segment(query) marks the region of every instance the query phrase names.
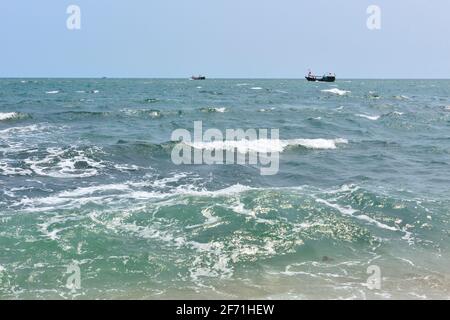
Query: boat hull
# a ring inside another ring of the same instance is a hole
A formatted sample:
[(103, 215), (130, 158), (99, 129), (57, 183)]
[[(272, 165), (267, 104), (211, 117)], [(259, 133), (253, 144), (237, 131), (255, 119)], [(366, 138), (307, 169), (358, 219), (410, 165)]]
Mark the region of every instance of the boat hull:
[(309, 81), (316, 82), (314, 81), (325, 82), (334, 82), (336, 81), (336, 77), (335, 76), (331, 76), (317, 77), (306, 76), (305, 78)]

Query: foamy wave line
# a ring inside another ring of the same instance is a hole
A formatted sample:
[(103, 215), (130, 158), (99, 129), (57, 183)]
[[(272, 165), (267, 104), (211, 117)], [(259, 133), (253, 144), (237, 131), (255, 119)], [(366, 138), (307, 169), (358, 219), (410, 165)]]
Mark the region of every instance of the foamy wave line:
[[(356, 185), (345, 185), (338, 189), (328, 190), (315, 189), (308, 186), (272, 188), (264, 188), (235, 184), (219, 190), (208, 190), (196, 187), (193, 183), (184, 184), (176, 187), (170, 187), (169, 183), (179, 181), (187, 177), (187, 174), (181, 173), (170, 177), (153, 181), (135, 182), (131, 181), (109, 184), (88, 186), (64, 191), (42, 198), (34, 198), (22, 197), (13, 207), (18, 207), (27, 212), (39, 212), (66, 209), (79, 208), (90, 203), (109, 206), (115, 208), (130, 201), (143, 201), (148, 204), (148, 201), (155, 201), (155, 206), (173, 206), (180, 202), (186, 204), (183, 198), (188, 197), (221, 198), (234, 198), (234, 203), (225, 202), (220, 205), (237, 213), (257, 219), (263, 223), (272, 223), (267, 220), (258, 217), (253, 210), (247, 209), (237, 196), (248, 192), (285, 190), (310, 196), (317, 202), (338, 211), (343, 215), (353, 218), (365, 223), (387, 231), (403, 233), (402, 239), (407, 240), (409, 244), (414, 240), (412, 234), (406, 227), (402, 228), (397, 224), (393, 226), (384, 223), (354, 208), (336, 203), (334, 199), (325, 200), (320, 195), (338, 194), (342, 193), (347, 194), (359, 189)], [(212, 223), (218, 221), (206, 213), (205, 218), (209, 219), (205, 223)], [(147, 186), (157, 187), (150, 191), (142, 190)], [(303, 223), (301, 227), (309, 227)]]
[(351, 93), (351, 91), (341, 90), (337, 88), (333, 88), (331, 89), (327, 89), (321, 90), (322, 92), (334, 94), (341, 96)]
[(276, 109), (275, 107), (270, 107), (272, 108), (269, 108), (265, 109), (267, 108), (262, 108), (257, 111), (259, 112), (268, 112), (272, 111)]
[(357, 114), (356, 116), (370, 120), (375, 121), (379, 119), (380, 119), (381, 116), (377, 115), (373, 116), (364, 114)]
[(325, 205), (334, 209), (335, 209), (344, 215), (350, 216), (365, 222), (376, 226), (379, 228), (391, 231), (397, 232), (401, 232), (404, 230), (401, 230), (395, 227), (390, 226), (386, 224), (382, 223), (375, 219), (370, 217), (365, 214), (359, 213), (361, 214), (356, 214), (360, 212), (359, 211), (349, 206), (344, 207), (334, 203), (332, 203), (323, 199), (316, 199), (317, 202)]
[(397, 116), (396, 117), (404, 115), (404, 112), (394, 111), (386, 114), (378, 115), (357, 114), (354, 115), (356, 116), (367, 119), (373, 121), (379, 120), (381, 118), (393, 116)]
[(336, 149), (338, 144), (347, 144), (348, 140), (340, 138), (336, 139), (320, 139), (292, 139), (288, 140), (270, 139), (266, 139), (250, 140), (244, 139), (237, 141), (228, 140), (224, 141), (201, 142), (187, 143), (186, 144), (196, 149), (211, 150), (219, 150), (232, 151), (236, 150), (240, 153), (257, 152), (265, 153), (272, 152), (284, 152), (288, 147), (299, 146), (309, 149)]
[[(146, 183), (132, 182), (127, 182), (115, 184), (108, 184), (84, 187), (80, 187), (73, 190), (63, 191), (53, 195), (41, 198), (22, 198), (13, 206), (20, 207), (28, 212), (39, 212), (60, 209), (68, 209), (81, 206), (90, 203), (95, 203), (101, 205), (116, 203), (126, 200), (134, 200), (141, 201), (156, 200), (160, 201), (174, 197), (182, 196), (203, 197), (213, 198), (220, 197), (226, 197), (235, 195), (252, 190), (254, 188), (244, 185), (236, 184), (226, 188), (213, 191), (197, 188), (192, 184), (182, 185), (166, 190), (167, 183), (177, 181), (185, 177), (181, 174), (173, 177)], [(156, 186), (156, 190), (148, 191), (141, 189), (146, 185)]]
[(46, 124), (33, 124), (33, 125), (17, 127), (12, 127), (7, 129), (1, 130), (0, 129), (0, 134), (19, 134), (35, 132), (42, 132), (53, 128), (57, 128)]
[(17, 112), (4, 112), (6, 113), (0, 112), (0, 121), (4, 121), (9, 120), (19, 119), (27, 117), (27, 115), (26, 114), (22, 114)]
[(411, 100), (411, 98), (405, 95), (397, 95), (393, 97), (396, 99), (399, 100)]
[(162, 114), (160, 110), (152, 109), (132, 109), (124, 108), (126, 109), (122, 109), (119, 111), (129, 116), (149, 116), (153, 118), (161, 117), (163, 115)]
[(222, 113), (226, 112), (227, 109), (224, 107), (208, 107), (206, 108), (202, 108), (201, 111), (204, 112), (213, 112)]

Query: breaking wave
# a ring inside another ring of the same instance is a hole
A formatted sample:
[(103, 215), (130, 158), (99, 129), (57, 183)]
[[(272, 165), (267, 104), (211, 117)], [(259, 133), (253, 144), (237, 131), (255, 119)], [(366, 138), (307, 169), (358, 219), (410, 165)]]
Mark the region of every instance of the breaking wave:
[(215, 113), (222, 113), (226, 112), (227, 109), (224, 107), (209, 107), (205, 108), (201, 108), (200, 111), (210, 113), (208, 112)]
[(347, 144), (348, 140), (340, 138), (336, 139), (291, 139), (287, 140), (271, 139), (266, 139), (250, 140), (244, 139), (237, 141), (226, 140), (226, 141), (199, 142), (189, 143), (184, 143), (196, 149), (213, 150), (224, 150), (231, 151), (236, 150), (240, 153), (255, 152), (267, 153), (272, 152), (283, 152), (288, 148), (298, 146), (310, 149), (336, 149), (338, 144)]
[(363, 114), (357, 114), (356, 116), (370, 120), (375, 121), (379, 119), (380, 119), (381, 116), (376, 115), (374, 116)]
[(341, 96), (347, 95), (347, 94), (351, 93), (351, 91), (341, 90), (337, 88), (333, 88), (331, 89), (325, 89), (320, 91), (331, 94), (333, 94)]
[(162, 114), (160, 110), (154, 109), (121, 109), (120, 112), (127, 115), (128, 116), (144, 116), (154, 118), (158, 118), (162, 116)]
[(7, 113), (0, 112), (0, 121), (15, 120), (22, 119), (30, 117), (30, 115), (16, 112), (5, 112)]

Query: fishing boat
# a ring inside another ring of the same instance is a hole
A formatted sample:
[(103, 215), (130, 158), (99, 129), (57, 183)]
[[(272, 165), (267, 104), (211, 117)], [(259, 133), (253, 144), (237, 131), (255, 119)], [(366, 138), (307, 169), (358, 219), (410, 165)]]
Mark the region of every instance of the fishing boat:
[(191, 79), (194, 80), (206, 80), (206, 77), (204, 76), (192, 76)]
[(309, 81), (330, 82), (334, 82), (336, 81), (336, 77), (335, 74), (329, 73), (321, 77), (316, 76), (309, 72), (307, 76), (304, 77)]

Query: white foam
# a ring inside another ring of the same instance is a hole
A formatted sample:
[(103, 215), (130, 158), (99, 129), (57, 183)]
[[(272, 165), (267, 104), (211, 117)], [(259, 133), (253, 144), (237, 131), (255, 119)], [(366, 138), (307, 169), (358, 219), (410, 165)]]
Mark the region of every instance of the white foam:
[[(235, 197), (233, 203), (230, 205), (224, 205), (223, 207), (232, 211), (240, 215), (242, 215), (255, 220), (255, 222), (264, 224), (271, 225), (275, 224), (275, 222), (271, 220), (258, 217), (256, 211), (251, 209), (247, 209), (245, 208), (245, 204), (240, 201), (239, 197)], [(252, 189), (247, 187), (241, 189), (240, 192), (251, 190)]]
[(19, 117), (19, 114), (16, 112), (8, 112), (6, 113), (0, 113), (0, 121), (7, 120), (9, 120), (14, 119)]
[(378, 221), (366, 215), (362, 214), (355, 217), (366, 222), (367, 222), (375, 225), (380, 228), (392, 231), (400, 231), (397, 228), (389, 226)]
[(189, 188), (182, 187), (176, 188), (175, 194), (193, 195), (197, 196), (218, 197), (229, 196), (238, 194), (249, 191), (250, 190), (254, 190), (251, 187), (239, 184), (236, 184), (229, 187), (223, 189), (215, 190), (217, 191), (199, 190), (193, 190)]
[(272, 111), (276, 109), (275, 107), (272, 107), (268, 109), (262, 108), (257, 111), (261, 112), (268, 112)]
[(123, 164), (115, 164), (114, 167), (118, 170), (123, 172), (132, 171), (136, 171), (140, 169), (140, 167), (135, 165)]
[(263, 88), (261, 87), (252, 87), (251, 90), (263, 90)]
[(150, 110), (149, 115), (154, 118), (156, 117), (160, 117), (161, 115), (160, 111), (154, 110), (152, 111), (151, 112)]
[(107, 185), (102, 185), (86, 187), (81, 187), (71, 191), (63, 191), (57, 195), (61, 198), (75, 198), (88, 195), (91, 195), (95, 193), (101, 192), (122, 191), (126, 191), (131, 190), (129, 186), (125, 184), (105, 184)]
[(400, 95), (398, 96), (398, 95), (393, 97), (396, 99), (401, 100), (411, 100), (411, 98), (405, 95)]
[(364, 114), (356, 114), (356, 116), (370, 120), (375, 121), (379, 119), (381, 117), (377, 115), (373, 116)]
[(247, 209), (245, 207), (244, 203), (237, 201), (237, 202), (230, 206), (227, 207), (238, 214), (246, 215), (251, 217), (256, 218), (256, 214), (255, 211)]
[(202, 111), (207, 112), (212, 112), (223, 113), (227, 111), (226, 107), (210, 107), (202, 109), (201, 108)]
[[(110, 203), (119, 203), (125, 200), (137, 200), (141, 201), (170, 199), (179, 196), (184, 196), (207, 197), (209, 198), (233, 196), (253, 189), (250, 187), (238, 184), (222, 189), (211, 191), (196, 188), (191, 184), (171, 188), (166, 190), (166, 184), (170, 181), (178, 181), (184, 175), (178, 175), (160, 180), (161, 184), (158, 181), (137, 183), (135, 182), (127, 182), (116, 184), (95, 185), (86, 187), (81, 187), (71, 190), (63, 191), (46, 197), (38, 198), (30, 198), (24, 197), (14, 205), (22, 208), (26, 211), (31, 212), (38, 212), (49, 211), (57, 209), (62, 209), (77, 208), (88, 203), (95, 203), (104, 205)], [(145, 191), (137, 188), (152, 186), (156, 191)], [(171, 200), (170, 205), (174, 205)]]
[(378, 221), (364, 214), (354, 215), (359, 211), (349, 206), (344, 207), (334, 203), (332, 203), (323, 199), (316, 199), (317, 202), (320, 203), (324, 204), (339, 211), (341, 213), (348, 216), (351, 216), (358, 219), (370, 223), (368, 224), (373, 224), (380, 228), (392, 231), (402, 231), (394, 227), (389, 226)]
[(218, 108), (214, 108), (215, 111), (220, 113), (224, 113), (226, 110), (226, 108), (224, 107), (220, 107)]
[(263, 139), (253, 140), (241, 139), (243, 140), (235, 141), (229, 140), (223, 141), (201, 142), (187, 143), (185, 144), (197, 149), (212, 150), (223, 150), (232, 151), (236, 150), (240, 153), (257, 152), (263, 153), (278, 152), (282, 152), (287, 148), (293, 146), (301, 146), (310, 149), (336, 149), (338, 144), (346, 144), (349, 142), (345, 139), (292, 139), (288, 140), (270, 139)]
[(131, 185), (140, 187), (143, 186), (152, 186), (156, 187), (163, 188), (167, 187), (168, 184), (173, 183), (179, 182), (181, 180), (188, 177), (188, 173), (182, 172), (180, 173), (173, 173), (173, 175), (172, 176), (156, 180), (157, 181), (148, 182), (144, 182), (144, 184), (140, 183), (134, 183)]
[(206, 228), (210, 228), (216, 226), (220, 223), (220, 218), (213, 215), (213, 211), (211, 207), (206, 207), (208, 208), (204, 208), (200, 211), (205, 219), (205, 221), (201, 224), (187, 226), (186, 229), (192, 229), (201, 227), (205, 229)]
[(27, 169), (12, 167), (7, 163), (5, 162), (0, 162), (0, 175), (9, 176), (20, 175), (22, 176), (27, 175), (31, 175), (32, 173), (32, 171)]
[(125, 108), (120, 110), (120, 112), (127, 114), (125, 115), (133, 116), (140, 115), (140, 114), (148, 112), (149, 116), (150, 115), (152, 111), (156, 111), (156, 110), (138, 109), (131, 109)]
[(229, 265), (231, 261), (230, 257), (224, 251), (224, 245), (222, 242), (214, 241), (203, 243), (192, 241), (187, 244), (199, 253), (192, 263), (192, 266), (189, 270), (192, 279), (198, 281), (201, 277), (224, 278), (230, 277), (233, 273), (233, 266)]
[(52, 127), (42, 124), (35, 124), (33, 125), (16, 127), (12, 127), (7, 129), (1, 130), (0, 129), (0, 134), (4, 135), (9, 134), (19, 134), (35, 132), (39, 131), (43, 131), (48, 129)]
[(330, 89), (325, 89), (320, 91), (324, 92), (334, 94), (341, 96), (351, 93), (351, 91), (341, 90), (337, 88), (334, 88)]
[[(101, 161), (97, 161), (90, 158), (82, 151), (73, 149), (69, 150), (60, 148), (47, 148), (48, 155), (42, 159), (31, 158), (24, 160), (37, 175), (46, 176), (57, 178), (81, 178), (94, 176), (98, 174), (98, 169), (105, 168)], [(75, 168), (77, 162), (81, 162), (85, 163), (90, 167), (86, 168)], [(66, 159), (65, 156), (67, 152), (72, 152), (75, 153)]]
[(47, 91), (46, 94), (56, 94), (60, 92), (58, 90), (54, 90), (52, 91)]

